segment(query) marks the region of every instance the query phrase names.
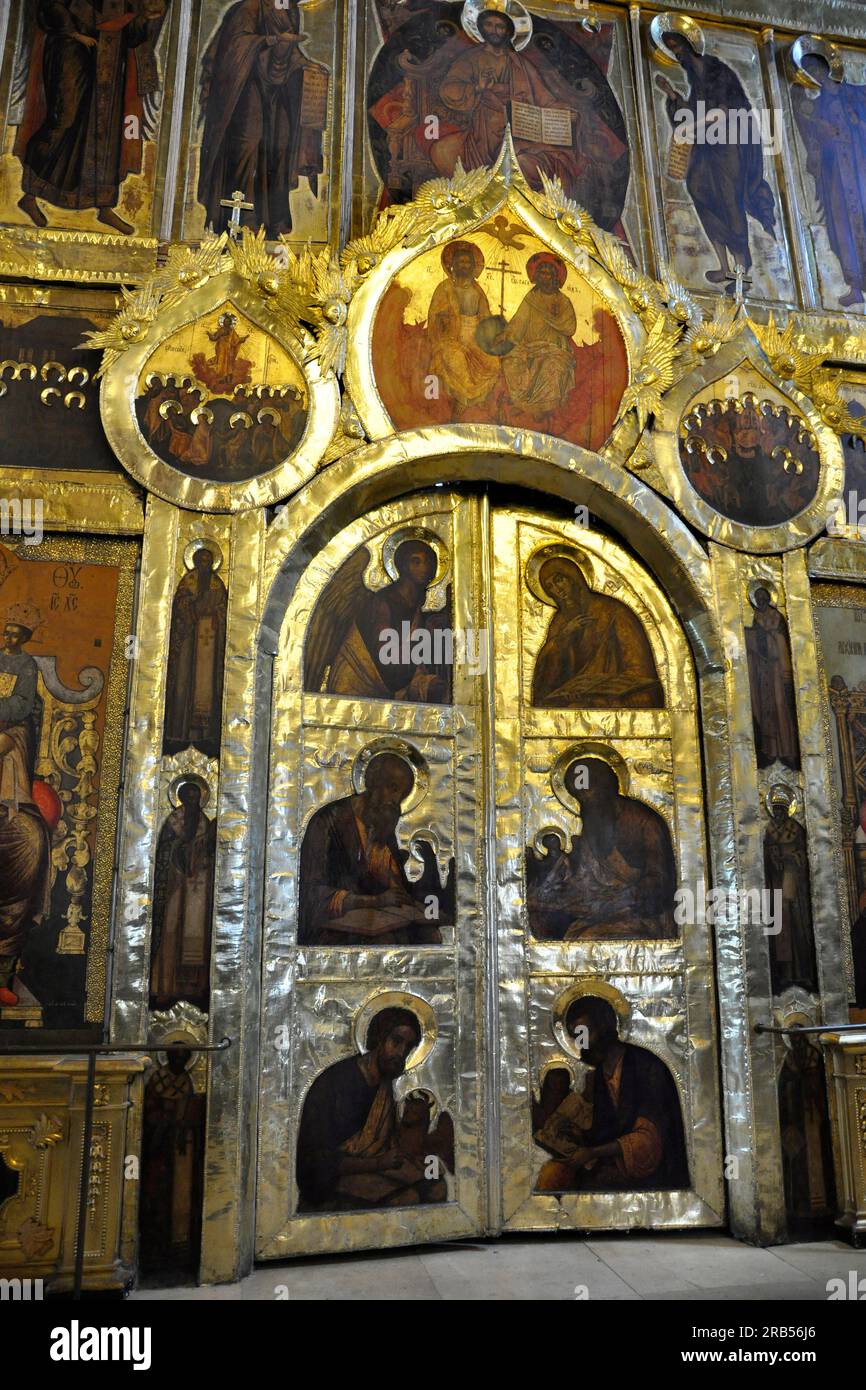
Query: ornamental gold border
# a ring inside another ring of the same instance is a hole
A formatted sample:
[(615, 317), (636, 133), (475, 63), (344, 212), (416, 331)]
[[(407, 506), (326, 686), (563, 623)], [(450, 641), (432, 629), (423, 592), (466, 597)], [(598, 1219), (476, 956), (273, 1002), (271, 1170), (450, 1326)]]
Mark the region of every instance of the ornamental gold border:
[[(133, 345), (110, 362), (101, 382), (100, 407), (107, 440), (125, 469), (150, 492), (181, 507), (207, 512), (235, 512), (274, 504), (298, 488), (313, 475), (336, 429), (339, 413), (339, 390), (333, 374), (321, 372), (319, 363), (309, 356), (311, 343), (293, 338), (267, 307), (267, 299), (254, 293), (248, 280), (236, 270), (222, 270), (155, 315), (134, 340)], [(260, 329), (286, 349), (302, 373), (309, 393), (309, 413), (305, 433), (297, 450), (275, 468), (254, 478), (228, 484), (185, 475), (158, 457), (143, 438), (134, 410), (141, 372), (155, 349), (176, 331), (201, 318), (229, 300)]]
[[(791, 383), (778, 379), (754, 334), (748, 329), (679, 381), (664, 399), (650, 439), (657, 472), (676, 509), (706, 537), (734, 549), (759, 555), (784, 552), (812, 541), (826, 526), (828, 516), (843, 490), (844, 464), (841, 444), (835, 432), (825, 423), (815, 402)], [(727, 518), (704, 501), (690, 483), (679, 453), (679, 426), (690, 402), (700, 390), (722, 380), (742, 367), (751, 367), (803, 415), (817, 442), (820, 459), (819, 479), (815, 497), (808, 507), (787, 522), (767, 527), (745, 525)]]

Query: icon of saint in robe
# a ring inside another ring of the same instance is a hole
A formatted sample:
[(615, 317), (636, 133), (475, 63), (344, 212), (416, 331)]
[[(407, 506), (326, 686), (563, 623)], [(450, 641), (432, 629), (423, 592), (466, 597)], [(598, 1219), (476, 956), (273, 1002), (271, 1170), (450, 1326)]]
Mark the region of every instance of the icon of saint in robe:
[(383, 753), (372, 756), (366, 770), (364, 791), (327, 804), (316, 811), (307, 826), (301, 846), (298, 942), (307, 945), (433, 945), (441, 943), (440, 925), (453, 923), (453, 865), (443, 890), (432, 848), (422, 841), (417, 848), (423, 862), (422, 876), (413, 883), (404, 870), (409, 854), (400, 848), (395, 835), (403, 805), (414, 786), (414, 774), (408, 763), (395, 754)]
[(155, 50), (169, 0), (40, 0), (34, 3), (35, 29), (30, 57), (23, 118), (15, 140), (14, 153), (21, 160), (23, 196), (18, 205), (39, 228), (48, 223), (37, 199), (70, 210), (98, 209), (98, 220), (114, 231), (129, 235), (136, 229), (114, 213), (123, 179), (142, 170), (143, 139), (149, 129), (160, 85)]
[(49, 874), (50, 842), (49, 828), (34, 797), (34, 775), (42, 715), (42, 701), (37, 691), (38, 666), (25, 648), (41, 618), (32, 604), (17, 604), (9, 609), (0, 647), (0, 1005), (15, 1006), (19, 998), (13, 987), (19, 960), (29, 929), (43, 920), (50, 908), (50, 881)]
[(424, 604), (438, 567), (435, 550), (423, 540), (406, 540), (397, 545), (394, 555), (395, 578), (381, 589), (368, 590), (363, 577), (371, 556), (363, 546), (343, 564), (321, 594), (310, 621), (305, 648), (304, 685), (308, 692), (425, 703), (449, 702), (451, 697), (451, 667), (447, 661), (434, 659), (448, 655), (441, 642), (435, 641), (450, 624), (450, 591), (444, 608), (438, 612), (424, 612)]
[(219, 753), (228, 596), (225, 585), (214, 569), (214, 553), (204, 545), (194, 551), (192, 570), (180, 582), (173, 600), (166, 685), (165, 723), (163, 753), (177, 753), (192, 745), (211, 758)]
[(250, 382), (253, 362), (240, 356), (240, 349), (250, 336), (238, 334), (236, 316), (226, 311), (219, 316), (217, 327), (213, 332), (207, 331), (207, 337), (214, 345), (213, 355), (207, 358), (204, 353), (197, 353), (193, 356), (191, 365), (197, 379), (205, 384), (211, 392), (230, 394), (239, 386)]
[(863, 305), (866, 282), (866, 138), (866, 90), (861, 83), (831, 81), (827, 60), (818, 54), (808, 54), (802, 59), (803, 67), (821, 86), (817, 94), (799, 85), (792, 87), (792, 102), (796, 123), (805, 148), (807, 170), (814, 180), (817, 197), (832, 250), (838, 260), (848, 291), (837, 301), (845, 308)]
[(794, 1032), (785, 1037), (785, 1058), (778, 1082), (780, 1132), (788, 1235), (792, 1239), (821, 1233), (835, 1213), (835, 1187), (824, 1062), (821, 1050), (807, 1037)]
[[(753, 138), (721, 143), (697, 142), (691, 146), (685, 184), (696, 213), (717, 260), (717, 267), (706, 272), (705, 279), (715, 285), (728, 281), (727, 293), (734, 294), (734, 269), (740, 264), (747, 272), (751, 266), (749, 216), (755, 219), (769, 236), (775, 239), (776, 209), (774, 195), (764, 175), (763, 145)], [(755, 131), (754, 113), (740, 79), (731, 67), (712, 55), (697, 53), (683, 34), (668, 32), (663, 35), (664, 44), (685, 71), (689, 86), (685, 97), (660, 73), (655, 80), (666, 96), (667, 113), (673, 129), (677, 129), (677, 112), (690, 111), (696, 130), (699, 125), (698, 110), (724, 113), (727, 129), (731, 129), (731, 112), (739, 125), (748, 118), (748, 132)]]
[(664, 697), (651, 648), (640, 619), (620, 600), (591, 590), (578, 564), (558, 553), (542, 563), (539, 570), (539, 585), (557, 608), (535, 662), (532, 685), (532, 706), (573, 709), (626, 708), (662, 708)]
[(541, 858), (530, 848), (526, 863), (529, 923), (532, 934), (538, 939), (575, 941), (612, 939), (673, 938), (677, 935), (674, 913), (676, 869), (670, 833), (664, 819), (648, 805), (620, 793), (615, 771), (600, 759), (588, 758), (574, 762), (565, 772), (565, 789), (579, 802), (583, 833), (572, 838), (572, 848)]
[[(414, 1092), (407, 1097), (400, 1117), (394, 1095), (394, 1082), (405, 1072), (411, 1054), (422, 1040), (419, 1018), (410, 1009), (387, 1007), (375, 1015), (368, 1026), (364, 1052), (331, 1064), (315, 1079), (303, 1102), (297, 1145), (296, 1168), (300, 1212), (328, 1212), (428, 1204), (448, 1200), (444, 1169), (454, 1169), (453, 1125), (446, 1111), (430, 1129), (430, 1093)], [(425, 1158), (436, 1155), (436, 1176)]]
[(253, 210), (242, 212), (242, 223), (255, 228), (263, 226), (270, 240), (292, 231), (290, 195), (305, 177), (314, 198), (318, 196), (319, 178), (323, 171), (323, 130), (326, 117), (328, 73), (304, 54), (299, 5), (296, 0), (241, 0), (228, 8), (203, 58), (201, 84), (201, 112), (204, 123), (197, 199), (206, 209), (206, 224), (215, 231), (226, 230), (232, 209), (220, 206), (238, 190)]
[(759, 586), (754, 593), (755, 618), (752, 625), (745, 632), (757, 766), (763, 769), (778, 760), (793, 770), (801, 768), (792, 660), (787, 621), (773, 602), (767, 589)]
[(484, 351), (477, 341), (477, 329), (490, 315), (489, 301), (477, 279), (484, 268), (484, 259), (480, 248), (470, 242), (458, 241), (447, 244), (442, 253), (442, 265), (447, 277), (435, 287), (427, 313), (427, 336), (430, 349), (429, 372), (438, 379), (440, 389), (452, 402), (452, 420), (457, 421), (485, 418), (483, 404), (500, 378), (500, 366), (497, 356)]
[(145, 1087), (142, 1122), (142, 1157), (140, 1222), (140, 1261), (143, 1272), (155, 1274), (182, 1271), (197, 1275), (200, 1247), (203, 1176), (205, 1097), (196, 1093), (188, 1069), (192, 1056), (189, 1048), (174, 1044), (167, 1049), (166, 1061), (154, 1070)]
[(159, 834), (156, 856), (151, 951), (150, 1008), (162, 1011), (182, 999), (204, 1011), (208, 1008), (216, 832), (216, 822), (202, 810), (202, 782), (191, 777), (180, 784), (177, 793), (178, 807), (169, 815)]
[(533, 1127), (536, 1143), (553, 1156), (543, 1164), (536, 1183), (536, 1192), (591, 1192), (679, 1190), (690, 1187), (688, 1157), (677, 1085), (665, 1064), (647, 1049), (620, 1040), (615, 1010), (607, 1000), (587, 995), (576, 999), (568, 1008), (564, 1025), (573, 1038), (582, 1029), (581, 1061), (594, 1069), (589, 1075), (585, 1092), (579, 1098), (571, 1089), (571, 1074), (564, 1068), (552, 1069), (545, 1077), (539, 1102), (533, 1102)]
[(809, 867), (806, 831), (790, 814), (790, 795), (778, 789), (770, 800), (771, 818), (764, 835), (765, 884), (770, 891), (779, 894), (778, 902), (781, 908), (781, 930), (768, 936), (773, 993), (778, 995), (791, 985), (798, 985), (807, 990), (817, 990), (817, 970), (814, 953)]

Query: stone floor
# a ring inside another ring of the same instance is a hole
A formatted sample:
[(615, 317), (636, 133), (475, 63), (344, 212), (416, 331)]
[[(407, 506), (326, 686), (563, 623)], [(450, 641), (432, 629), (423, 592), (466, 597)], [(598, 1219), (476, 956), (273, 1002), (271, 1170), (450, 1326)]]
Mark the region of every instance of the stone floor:
[(299, 1259), (288, 1264), (261, 1266), (238, 1284), (196, 1288), (142, 1289), (130, 1296), (135, 1299), (275, 1300), (569, 1300), (644, 1301), (755, 1300), (828, 1301), (827, 1280), (841, 1277), (849, 1288), (852, 1271), (866, 1281), (866, 1252), (835, 1241), (756, 1249), (719, 1233), (629, 1234), (625, 1235), (509, 1237), (499, 1240), (354, 1255)]

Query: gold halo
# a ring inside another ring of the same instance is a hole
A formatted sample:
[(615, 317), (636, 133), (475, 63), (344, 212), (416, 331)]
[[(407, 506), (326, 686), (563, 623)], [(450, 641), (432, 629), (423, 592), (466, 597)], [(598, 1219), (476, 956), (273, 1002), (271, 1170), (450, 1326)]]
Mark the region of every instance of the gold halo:
[(525, 581), (531, 592), (540, 602), (549, 607), (556, 608), (556, 603), (543, 588), (540, 581), (540, 570), (547, 561), (558, 558), (567, 560), (578, 568), (591, 590), (595, 590), (595, 568), (591, 558), (585, 551), (571, 545), (544, 543), (530, 555), (525, 567)]
[(555, 998), (551, 1012), (551, 1026), (553, 1034), (559, 1044), (568, 1055), (580, 1060), (580, 1049), (575, 1046), (574, 1040), (565, 1027), (565, 1020), (569, 1008), (574, 1001), (585, 996), (599, 997), (610, 1003), (616, 1013), (619, 1025), (618, 1031), (629, 1023), (631, 1015), (631, 1007), (623, 994), (603, 979), (585, 977), (571, 985)]
[(772, 819), (774, 805), (784, 803), (787, 808), (787, 813), (790, 818), (797, 814), (798, 806), (798, 800), (796, 790), (786, 783), (780, 782), (770, 783), (765, 795), (765, 806)]
[(158, 1064), (162, 1066), (167, 1064), (169, 1051), (185, 1048), (189, 1049), (191, 1053), (189, 1061), (184, 1068), (184, 1072), (189, 1074), (199, 1060), (202, 1054), (196, 1050), (200, 1043), (200, 1039), (190, 1038), (189, 1033), (184, 1031), (181, 1025), (167, 1033), (164, 1037), (160, 1037), (156, 1045), (152, 1045), (150, 1050), (155, 1053)]
[(836, 45), (817, 35), (802, 35), (795, 39), (788, 52), (788, 68), (793, 81), (816, 94), (822, 89), (822, 84), (810, 75), (803, 67), (803, 58), (812, 55), (823, 57), (828, 64), (830, 80), (840, 83), (844, 81), (844, 62)]
[(778, 602), (778, 592), (773, 580), (753, 579), (748, 582), (748, 594), (749, 602), (756, 612), (759, 611), (756, 601), (756, 594), (758, 590), (763, 589), (769, 594), (771, 603), (775, 607)]
[(408, 527), (403, 526), (389, 533), (383, 541), (381, 553), (382, 568), (392, 582), (399, 578), (395, 562), (396, 551), (404, 542), (415, 540), (424, 542), (433, 550), (437, 560), (437, 569), (428, 586), (428, 592), (434, 588), (442, 586), (446, 581), (450, 572), (450, 558), (441, 537), (436, 532), (420, 526)]
[(543, 839), (551, 834), (558, 838), (561, 853), (568, 853), (567, 848), (570, 837), (561, 827), (553, 825), (546, 825), (539, 828), (533, 837), (532, 846), (538, 856), (549, 858), (549, 852), (543, 844)]
[(704, 34), (699, 24), (687, 15), (664, 13), (655, 15), (650, 24), (650, 39), (654, 59), (665, 66), (674, 67), (681, 65), (664, 43), (663, 36), (665, 32), (673, 31), (681, 34), (687, 39), (698, 54), (703, 55), (705, 45)]
[(199, 549), (208, 549), (213, 554), (213, 572), (218, 571), (223, 564), (223, 553), (218, 543), (210, 537), (200, 537), (186, 544), (183, 553), (183, 561), (187, 570), (192, 571), (194, 567), (194, 556)]
[(531, 16), (524, 6), (517, 0), (465, 0), (461, 13), (461, 23), (464, 30), (474, 42), (482, 43), (483, 39), (478, 26), (478, 20), (484, 11), (497, 12), (511, 18), (515, 30), (512, 40), (512, 45), (515, 51), (522, 51), (532, 39), (533, 29)]
[(565, 785), (565, 774), (570, 766), (583, 758), (595, 758), (607, 764), (614, 772), (617, 778), (620, 794), (626, 797), (629, 793), (630, 773), (627, 765), (622, 755), (608, 745), (600, 741), (588, 739), (571, 745), (558, 756), (552, 767), (550, 776), (552, 789), (559, 802), (580, 819), (581, 813), (579, 802), (568, 790)]
[(382, 753), (390, 753), (399, 757), (409, 765), (414, 775), (413, 787), (405, 802), (401, 804), (401, 815), (405, 816), (417, 807), (427, 794), (430, 776), (428, 764), (420, 752), (405, 740), (395, 736), (383, 736), (364, 746), (354, 758), (352, 768), (352, 786), (357, 795), (365, 790), (366, 770), (372, 758)]
[(355, 1015), (353, 1022), (353, 1037), (356, 1050), (359, 1054), (364, 1053), (367, 1030), (374, 1016), (388, 1008), (403, 1008), (413, 1013), (418, 1020), (422, 1031), (421, 1041), (408, 1055), (404, 1072), (417, 1068), (427, 1057), (434, 1047), (438, 1034), (435, 1012), (427, 1001), (416, 995), (406, 992), (382, 989), (368, 996)]
[(182, 785), (186, 783), (193, 783), (199, 786), (201, 793), (201, 807), (204, 808), (210, 800), (211, 790), (207, 781), (199, 775), (194, 773), (182, 773), (173, 778), (169, 785), (168, 792), (170, 803), (176, 808), (180, 806), (178, 793)]

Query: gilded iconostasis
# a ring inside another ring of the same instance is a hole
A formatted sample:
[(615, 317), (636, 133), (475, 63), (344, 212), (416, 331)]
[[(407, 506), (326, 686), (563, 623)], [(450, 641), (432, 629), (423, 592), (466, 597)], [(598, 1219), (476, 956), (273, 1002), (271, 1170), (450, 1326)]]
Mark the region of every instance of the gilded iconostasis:
[[(866, 27), (842, 5), (835, 33), (816, 34), (789, 8), (742, 22), (714, 0), (698, 12), (563, 0), (10, 0), (0, 33), (0, 1042), (150, 1044), (142, 1086), (138, 1258), (142, 1271), (228, 1278), (250, 1260), (515, 1230), (725, 1226), (756, 1241), (820, 1232), (850, 1203), (818, 1036), (785, 1030), (866, 1022)], [(21, 1184), (0, 1205), (0, 1250), (14, 1253), (40, 1222)]]

